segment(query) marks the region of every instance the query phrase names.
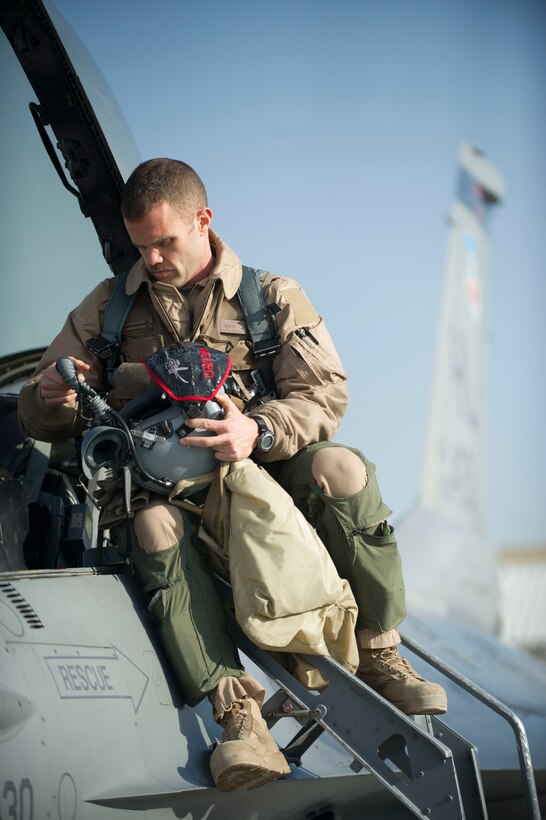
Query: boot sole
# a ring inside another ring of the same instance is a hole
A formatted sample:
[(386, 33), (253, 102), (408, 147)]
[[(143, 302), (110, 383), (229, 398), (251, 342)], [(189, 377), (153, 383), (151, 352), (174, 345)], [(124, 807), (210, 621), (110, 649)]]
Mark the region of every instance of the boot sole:
[(247, 755), (243, 755), (248, 759), (236, 759), (243, 756), (232, 749), (224, 750), (221, 744), (215, 750), (211, 759), (211, 771), (217, 790), (224, 792), (229, 792), (241, 787), (251, 790), (276, 780), (290, 773), (290, 769), (283, 754), (279, 751), (268, 754), (263, 759), (250, 762)]
[(432, 699), (424, 697), (420, 699), (418, 697), (411, 701), (400, 702), (392, 701), (390, 702), (406, 715), (432, 715), (443, 714), (447, 712), (447, 699), (440, 701), (437, 697)]

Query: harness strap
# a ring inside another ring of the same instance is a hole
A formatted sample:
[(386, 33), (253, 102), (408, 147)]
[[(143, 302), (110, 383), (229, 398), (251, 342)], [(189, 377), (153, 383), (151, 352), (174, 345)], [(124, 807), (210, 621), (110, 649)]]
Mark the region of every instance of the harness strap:
[(86, 343), (87, 348), (100, 359), (104, 361), (107, 386), (111, 388), (113, 372), (118, 363), (119, 350), (122, 331), (126, 320), (136, 297), (136, 293), (128, 295), (125, 286), (130, 271), (125, 271), (117, 276), (113, 291), (106, 305), (104, 313), (101, 334), (90, 339)]
[(274, 308), (267, 306), (264, 299), (261, 281), (264, 271), (257, 269), (243, 266), (241, 283), (238, 290), (238, 295), (246, 322), (247, 328), (251, 341), (254, 355), (257, 359), (277, 353), (281, 348), (276, 327), (273, 317)]
[(113, 292), (105, 309), (103, 320), (102, 334), (107, 340), (111, 342), (115, 340), (119, 342), (121, 332), (133, 303), (137, 294), (127, 294), (125, 286), (130, 271), (125, 271), (117, 276), (117, 281)]

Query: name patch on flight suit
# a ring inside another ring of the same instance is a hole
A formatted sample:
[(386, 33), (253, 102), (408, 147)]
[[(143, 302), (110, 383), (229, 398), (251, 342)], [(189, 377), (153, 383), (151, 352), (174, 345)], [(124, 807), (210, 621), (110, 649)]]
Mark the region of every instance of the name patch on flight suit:
[(233, 334), (242, 335), (246, 335), (246, 324), (244, 321), (235, 319), (231, 320), (225, 319), (219, 319), (219, 329), (221, 333)]

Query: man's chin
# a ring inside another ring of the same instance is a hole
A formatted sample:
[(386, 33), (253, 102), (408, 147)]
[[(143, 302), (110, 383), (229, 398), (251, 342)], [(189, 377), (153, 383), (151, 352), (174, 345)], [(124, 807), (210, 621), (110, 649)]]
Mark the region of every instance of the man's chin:
[(149, 270), (150, 274), (157, 280), (165, 280), (173, 277), (177, 273), (173, 269), (161, 270), (151, 269), (153, 270)]
[(186, 277), (175, 270), (170, 269), (170, 270), (161, 271), (151, 270), (150, 275), (158, 282), (160, 282), (172, 284), (179, 288), (183, 286), (187, 281), (187, 277)]

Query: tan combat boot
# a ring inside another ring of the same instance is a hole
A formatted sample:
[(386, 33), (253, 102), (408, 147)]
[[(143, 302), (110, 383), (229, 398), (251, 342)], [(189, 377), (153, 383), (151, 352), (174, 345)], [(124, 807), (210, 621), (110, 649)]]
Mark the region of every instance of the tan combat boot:
[(400, 710), (408, 715), (423, 714), (441, 714), (447, 712), (447, 696), (443, 687), (436, 683), (432, 683), (417, 674), (406, 659), (399, 654), (396, 646), (380, 649), (359, 649), (360, 659), (357, 676)]
[(240, 787), (252, 789), (290, 773), (290, 768), (269, 731), (255, 700), (250, 697), (235, 702), (219, 721), (224, 730), (222, 740), (212, 753), (210, 764), (212, 774), (216, 787), (223, 792), (228, 792)]

